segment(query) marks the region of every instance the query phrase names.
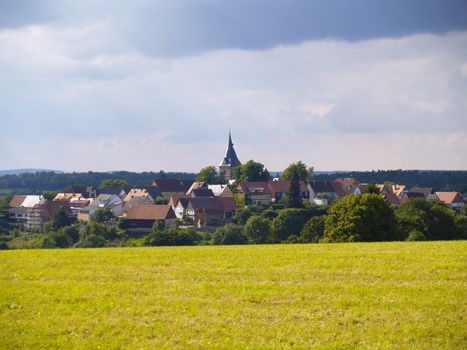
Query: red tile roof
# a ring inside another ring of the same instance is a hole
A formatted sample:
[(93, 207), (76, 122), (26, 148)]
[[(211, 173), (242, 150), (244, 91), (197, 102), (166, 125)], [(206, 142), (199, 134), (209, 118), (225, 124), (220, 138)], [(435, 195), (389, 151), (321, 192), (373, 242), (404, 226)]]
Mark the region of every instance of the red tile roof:
[(435, 192), (436, 195), (440, 201), (445, 203), (446, 204), (462, 203), (464, 202), (462, 197), (460, 193), (458, 192)]

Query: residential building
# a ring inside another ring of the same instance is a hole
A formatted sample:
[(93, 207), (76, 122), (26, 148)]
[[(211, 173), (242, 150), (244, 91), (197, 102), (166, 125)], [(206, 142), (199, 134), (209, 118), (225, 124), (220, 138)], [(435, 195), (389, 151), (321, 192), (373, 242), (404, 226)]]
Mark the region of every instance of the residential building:
[(188, 180), (166, 179), (156, 179), (152, 182), (150, 190), (158, 196), (163, 197), (165, 201), (169, 201), (171, 196), (176, 196), (185, 195), (192, 185), (194, 180)]
[(123, 212), (123, 201), (119, 196), (115, 195), (101, 194), (95, 198), (87, 207), (80, 208), (78, 212), (78, 219), (84, 221), (88, 221), (92, 220), (93, 215), (96, 210), (102, 208), (111, 208), (112, 214), (116, 217), (121, 216)]
[(213, 192), (214, 196), (219, 197), (233, 197), (233, 194), (231, 190), (228, 185), (222, 184), (218, 184), (220, 185), (208, 185), (208, 188)]
[(464, 206), (464, 201), (462, 195), (458, 192), (435, 192), (435, 194), (439, 201), (440, 201), (454, 208), (459, 208), (463, 206)]
[(243, 182), (238, 184), (235, 190), (235, 194), (241, 195), (245, 199), (245, 204), (250, 205), (269, 205), (272, 201), (272, 195), (267, 182)]
[(134, 206), (130, 208), (126, 214), (124, 224), (125, 228), (131, 231), (139, 231), (150, 232), (156, 220), (160, 220), (164, 222), (165, 227), (171, 227), (175, 225), (176, 216), (171, 206), (169, 205), (143, 204), (142, 205)]
[[(343, 190), (342, 185), (338, 182), (334, 183), (330, 181), (310, 181), (308, 184), (309, 195), (309, 199), (311, 203), (318, 205), (328, 205), (330, 201), (346, 195), (345, 191)], [(336, 187), (341, 191), (341, 195), (336, 194)]]

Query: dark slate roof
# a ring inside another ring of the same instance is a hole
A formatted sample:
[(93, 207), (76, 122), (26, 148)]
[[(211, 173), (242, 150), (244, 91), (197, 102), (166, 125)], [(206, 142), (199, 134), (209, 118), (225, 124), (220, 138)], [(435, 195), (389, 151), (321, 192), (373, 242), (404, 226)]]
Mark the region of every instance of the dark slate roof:
[(228, 146), (225, 157), (224, 158), (220, 165), (222, 166), (226, 166), (226, 165), (234, 167), (240, 165), (241, 163), (237, 157), (236, 153), (233, 146), (233, 142), (232, 141), (230, 131), (229, 133), (229, 139)]
[(327, 181), (311, 181), (309, 184), (312, 190), (316, 193), (321, 193), (325, 192), (330, 193), (335, 192), (331, 182)]
[(175, 192), (186, 193), (191, 186), (193, 182), (193, 180), (188, 180), (168, 179), (154, 179), (151, 187), (154, 187), (161, 192)]
[(207, 188), (198, 188), (200, 189), (196, 189), (192, 190), (191, 195), (193, 197), (214, 197), (214, 194), (212, 190)]

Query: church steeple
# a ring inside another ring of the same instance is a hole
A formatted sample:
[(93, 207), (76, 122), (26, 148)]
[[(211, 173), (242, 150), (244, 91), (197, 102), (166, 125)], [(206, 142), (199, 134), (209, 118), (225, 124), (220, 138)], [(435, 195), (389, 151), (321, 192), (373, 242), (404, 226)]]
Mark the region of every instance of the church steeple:
[(235, 174), (236, 169), (241, 165), (241, 163), (238, 158), (234, 149), (230, 129), (229, 134), (228, 145), (225, 156), (219, 165), (219, 172), (226, 180), (230, 180)]
[(220, 165), (228, 165), (234, 167), (235, 167), (241, 164), (237, 157), (233, 144), (230, 129), (229, 132), (229, 136), (228, 145), (225, 157), (224, 158)]

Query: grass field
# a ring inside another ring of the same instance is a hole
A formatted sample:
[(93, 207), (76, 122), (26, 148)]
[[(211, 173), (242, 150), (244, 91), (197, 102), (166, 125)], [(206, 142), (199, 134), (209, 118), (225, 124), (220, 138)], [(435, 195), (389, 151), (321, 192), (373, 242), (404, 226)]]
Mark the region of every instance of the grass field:
[(285, 349), (289, 348), (348, 349), (467, 349), (466, 303), (467, 299), (467, 242), (383, 243), (246, 246), (220, 246), (6, 251), (0, 251), (0, 348), (83, 348), (87, 349), (138, 348), (168, 348)]

